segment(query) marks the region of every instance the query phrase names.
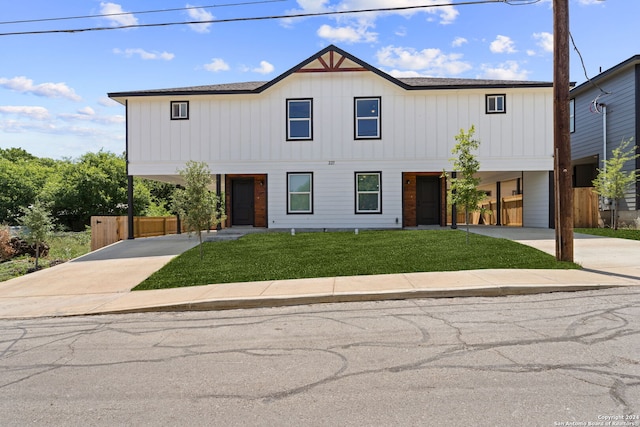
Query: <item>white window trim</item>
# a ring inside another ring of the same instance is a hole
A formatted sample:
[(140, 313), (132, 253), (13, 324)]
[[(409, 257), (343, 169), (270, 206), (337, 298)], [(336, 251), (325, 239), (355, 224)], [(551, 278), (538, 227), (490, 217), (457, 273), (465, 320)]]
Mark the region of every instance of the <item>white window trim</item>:
[[(506, 114), (506, 94), (486, 94), (486, 114)], [(498, 98), (502, 98), (502, 109), (497, 109), (498, 101), (497, 103)], [(496, 108), (490, 110), (490, 99), (494, 99), (494, 104)]]
[[(376, 172), (355, 172), (355, 214), (382, 214), (382, 181), (381, 177), (382, 173), (378, 171)], [(378, 187), (377, 191), (359, 191), (358, 186), (358, 177), (362, 175), (378, 175)], [(377, 194), (377, 210), (368, 210), (360, 209), (359, 202), (359, 194)]]
[[(313, 140), (313, 100), (310, 98), (303, 98), (299, 99), (286, 99), (287, 117), (287, 140)], [(309, 106), (310, 118), (289, 118), (289, 106), (291, 102), (308, 102)], [(304, 121), (308, 122), (309, 130), (309, 137), (299, 137), (291, 136), (291, 123), (295, 121), (300, 122)]]
[[(356, 97), (354, 100), (355, 134), (355, 139), (381, 139), (381, 97)], [(378, 102), (377, 115), (376, 117), (371, 117), (367, 116), (363, 117), (359, 117), (357, 114), (358, 108), (358, 101), (370, 101), (375, 100)], [(376, 120), (376, 136), (359, 136), (359, 120)]]
[[(313, 214), (313, 172), (287, 172), (287, 214)], [(309, 176), (309, 184), (310, 184), (308, 192), (297, 192), (291, 191), (290, 186), (290, 176), (298, 176), (303, 175)], [(309, 210), (291, 210), (291, 195), (309, 195)]]
[[(171, 101), (170, 106), (170, 112), (172, 120), (189, 120), (189, 101)], [(175, 106), (179, 106), (178, 109), (178, 115), (174, 114), (174, 110)]]

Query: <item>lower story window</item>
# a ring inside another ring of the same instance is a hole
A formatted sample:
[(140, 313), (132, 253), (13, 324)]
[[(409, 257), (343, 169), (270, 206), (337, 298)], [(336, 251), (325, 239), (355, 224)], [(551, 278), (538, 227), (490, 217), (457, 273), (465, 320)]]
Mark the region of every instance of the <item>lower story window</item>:
[(310, 172), (305, 172), (303, 173), (287, 173), (287, 184), (288, 200), (287, 213), (295, 213), (308, 214), (313, 213), (313, 199), (312, 195), (313, 187), (313, 174)]
[(355, 172), (356, 206), (356, 213), (381, 213), (381, 172)]

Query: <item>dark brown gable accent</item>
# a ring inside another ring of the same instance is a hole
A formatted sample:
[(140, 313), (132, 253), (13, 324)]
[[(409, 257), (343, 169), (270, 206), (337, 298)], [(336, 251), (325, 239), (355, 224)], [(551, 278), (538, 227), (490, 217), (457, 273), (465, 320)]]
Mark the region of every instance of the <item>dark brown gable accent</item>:
[(302, 67), (295, 71), (297, 73), (324, 72), (350, 72), (371, 71), (363, 66), (343, 66), (347, 57), (333, 50), (329, 50), (325, 55), (320, 55), (313, 61), (308, 64), (308, 67)]

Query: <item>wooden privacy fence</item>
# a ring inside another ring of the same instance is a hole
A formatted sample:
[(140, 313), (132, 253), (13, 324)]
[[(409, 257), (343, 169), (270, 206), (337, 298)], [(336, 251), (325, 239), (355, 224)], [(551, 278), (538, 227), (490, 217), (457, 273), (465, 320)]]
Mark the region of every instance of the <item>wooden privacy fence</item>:
[[(597, 194), (593, 192), (593, 188), (574, 188), (574, 227), (579, 228), (591, 228), (598, 227), (599, 221), (598, 198)], [(501, 225), (506, 226), (523, 226), (523, 195), (516, 195), (501, 199)], [(482, 217), (482, 224), (493, 225), (497, 223), (497, 200), (485, 200), (480, 205), (485, 209), (485, 213), (475, 212), (470, 215), (470, 224), (479, 224)], [(460, 225), (465, 223), (465, 215), (464, 210), (458, 210), (457, 215), (457, 221)], [(451, 212), (447, 221), (451, 222)]]
[[(500, 224), (506, 226), (522, 226), (523, 204), (523, 195), (513, 195), (515, 196), (506, 197), (501, 199), (500, 208)], [(485, 210), (482, 214), (483, 224), (489, 225), (493, 225), (497, 224), (498, 216), (498, 204), (496, 200), (486, 200), (481, 203), (481, 207)]]
[[(91, 216), (91, 249), (92, 251), (124, 239), (128, 238), (128, 222), (126, 216)], [(177, 230), (177, 217), (134, 217), (134, 238), (158, 236), (169, 234), (176, 234)], [(183, 226), (181, 231), (186, 231)]]
[(594, 193), (592, 187), (586, 187), (582, 188), (574, 188), (574, 227), (579, 228), (597, 228), (599, 225), (599, 218), (598, 195)]

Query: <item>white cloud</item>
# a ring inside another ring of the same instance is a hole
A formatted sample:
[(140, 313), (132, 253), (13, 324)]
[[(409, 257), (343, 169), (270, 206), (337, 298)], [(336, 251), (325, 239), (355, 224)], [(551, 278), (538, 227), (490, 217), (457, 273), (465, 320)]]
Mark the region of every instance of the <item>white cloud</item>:
[(456, 37), (452, 43), (452, 47), (459, 47), (463, 45), (464, 44), (468, 43), (468, 41), (466, 38), (462, 37)]
[[(401, 15), (407, 17), (422, 13), (434, 18), (439, 18), (439, 23), (445, 25), (453, 23), (460, 13), (452, 6), (452, 2), (448, 0), (350, 0), (343, 0), (335, 6), (335, 10), (381, 9), (391, 8), (421, 6), (431, 6), (426, 8), (392, 11), (376, 12), (371, 15), (373, 19), (382, 15)], [(439, 7), (432, 7), (437, 5), (444, 5)]]
[(33, 80), (27, 78), (23, 76), (19, 76), (11, 79), (4, 78), (0, 78), (0, 86), (21, 93), (30, 93), (39, 96), (49, 98), (64, 98), (76, 101), (80, 101), (81, 97), (77, 95), (73, 89), (68, 87), (65, 83), (42, 83), (34, 86)]
[(204, 67), (207, 71), (216, 72), (222, 71), (226, 71), (230, 69), (229, 65), (222, 59), (220, 58), (213, 58), (209, 63), (204, 65)]
[(46, 108), (38, 106), (0, 106), (0, 114), (7, 114), (16, 115), (29, 118), (36, 120), (46, 120), (50, 118), (50, 114)]
[(602, 3), (603, 0), (578, 0), (578, 3), (582, 5), (592, 5), (600, 3)]
[(85, 107), (78, 110), (79, 115), (80, 114), (83, 114), (89, 116), (94, 116), (95, 114), (95, 110), (92, 108), (88, 106)]
[[(319, 36), (330, 40), (356, 42), (369, 42), (377, 40), (377, 34), (367, 32), (368, 28), (375, 27), (375, 21), (382, 16), (399, 15), (409, 18), (418, 14), (427, 14), (429, 21), (436, 17), (441, 25), (452, 24), (460, 13), (453, 6), (451, 0), (342, 0), (332, 5), (329, 0), (297, 0), (299, 8), (287, 11), (288, 14), (307, 14), (331, 12), (341, 12), (351, 10), (378, 9), (385, 9), (401, 7), (444, 5), (439, 7), (429, 7), (404, 10), (393, 10), (364, 13), (353, 15), (340, 15), (331, 17), (341, 24), (334, 27), (323, 25), (318, 31)], [(300, 20), (285, 19), (281, 21), (285, 26), (291, 26)], [(353, 33), (360, 34), (357, 38)]]
[[(83, 109), (74, 114), (65, 113), (58, 114), (56, 118), (59, 120), (66, 122), (89, 122), (97, 124), (108, 125), (124, 123), (126, 118), (122, 115), (98, 115), (94, 113), (88, 113), (86, 109)], [(88, 107), (91, 111), (94, 111)]]
[[(210, 21), (214, 19), (214, 15), (204, 9), (198, 8), (193, 9), (188, 9), (188, 14), (191, 19), (197, 21)], [(194, 31), (200, 33), (208, 33), (210, 30), (211, 23), (206, 23), (202, 24), (189, 24), (189, 27)], [(194, 7), (193, 5), (187, 4), (186, 7)]]
[(399, 71), (395, 70), (393, 75), (398, 75), (407, 71), (413, 71), (425, 76), (449, 76), (458, 75), (467, 71), (472, 68), (470, 64), (461, 60), (462, 54), (446, 54), (438, 49), (424, 49), (420, 51), (410, 48), (388, 46), (379, 50), (376, 54), (379, 63), (386, 67), (393, 67), (404, 71)]
[(104, 17), (110, 22), (112, 26), (127, 26), (134, 25), (138, 24), (138, 20), (133, 14), (129, 13), (125, 13), (120, 5), (115, 3), (106, 3), (102, 2), (100, 5), (100, 13), (104, 15), (114, 15)]
[(124, 56), (128, 58), (134, 55), (138, 55), (141, 59), (146, 60), (163, 60), (168, 61), (172, 60), (176, 56), (172, 53), (164, 52), (150, 52), (140, 48), (131, 48), (123, 50), (117, 48), (113, 48), (113, 53)]
[(541, 47), (544, 51), (552, 53), (554, 48), (554, 39), (552, 33), (544, 32), (534, 33), (533, 36), (534, 39), (537, 40), (537, 45)]
[(122, 105), (112, 99), (108, 97), (104, 96), (105, 97), (101, 97), (98, 101), (98, 104), (105, 107), (121, 107)]
[(506, 62), (495, 67), (485, 64), (481, 66), (483, 73), (478, 77), (480, 78), (500, 80), (526, 80), (529, 74), (529, 71), (521, 69), (519, 64), (515, 61), (506, 61)]
[(513, 53), (517, 52), (514, 43), (509, 36), (498, 35), (494, 41), (490, 45), (490, 51), (493, 53)]
[(318, 30), (317, 33), (319, 37), (326, 39), (332, 42), (343, 42), (347, 43), (366, 42), (374, 42), (377, 38), (377, 33), (368, 32), (366, 27), (355, 28), (353, 27), (332, 27), (324, 23)]
[(274, 71), (274, 66), (268, 62), (266, 61), (261, 61), (260, 63), (260, 67), (256, 68), (255, 68), (251, 71), (256, 72), (262, 74), (268, 74)]

